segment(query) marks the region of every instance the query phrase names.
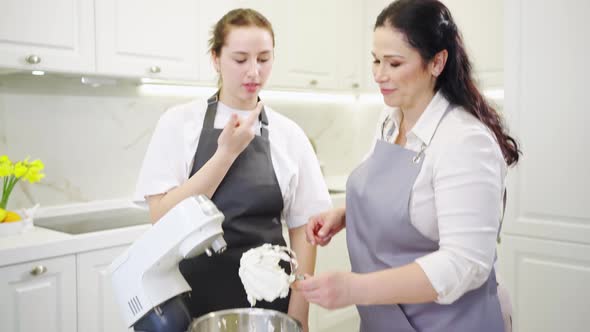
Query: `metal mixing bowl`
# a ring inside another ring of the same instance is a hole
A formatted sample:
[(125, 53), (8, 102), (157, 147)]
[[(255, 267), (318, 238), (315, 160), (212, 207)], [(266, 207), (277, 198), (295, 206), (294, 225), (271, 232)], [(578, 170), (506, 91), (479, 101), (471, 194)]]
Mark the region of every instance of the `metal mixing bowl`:
[(241, 308), (239, 309), (231, 309), (218, 311), (210, 313), (193, 320), (187, 331), (188, 332), (303, 332), (301, 323), (295, 319), (283, 313), (274, 310), (253, 308)]

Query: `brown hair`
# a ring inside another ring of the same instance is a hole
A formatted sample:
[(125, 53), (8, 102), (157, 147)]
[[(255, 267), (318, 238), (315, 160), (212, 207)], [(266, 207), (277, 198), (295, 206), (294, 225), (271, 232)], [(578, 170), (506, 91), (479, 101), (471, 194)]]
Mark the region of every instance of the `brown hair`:
[(515, 139), (509, 135), (500, 115), (486, 100), (478, 90), (472, 76), (472, 67), (463, 43), (461, 35), (447, 7), (438, 0), (399, 0), (393, 2), (382, 11), (377, 18), (374, 28), (389, 26), (404, 34), (409, 44), (418, 51), (425, 62), (431, 61), (436, 54), (444, 49), (448, 51), (448, 60), (442, 73), (437, 79), (435, 89), (440, 91), (451, 103), (462, 107), (477, 118), (493, 132), (500, 147), (506, 163), (510, 166), (514, 165), (518, 162), (521, 152)]
[(211, 38), (209, 40), (209, 51), (212, 55), (219, 56), (221, 52), (221, 49), (225, 43), (226, 38), (232, 27), (246, 27), (253, 26), (265, 29), (271, 34), (273, 45), (274, 48), (275, 42), (274, 32), (271, 24), (266, 17), (265, 17), (260, 13), (252, 9), (246, 8), (233, 9), (227, 13), (213, 26)]

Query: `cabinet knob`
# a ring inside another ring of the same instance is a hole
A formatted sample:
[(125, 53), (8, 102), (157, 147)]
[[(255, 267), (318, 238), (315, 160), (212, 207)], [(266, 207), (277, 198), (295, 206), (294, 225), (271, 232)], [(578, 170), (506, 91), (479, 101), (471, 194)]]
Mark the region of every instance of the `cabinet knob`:
[(161, 72), (161, 68), (158, 66), (151, 66), (149, 69), (150, 72), (156, 74)]
[(318, 83), (318, 81), (314, 79), (312, 80), (308, 83), (312, 86), (316, 86)]
[(45, 273), (47, 270), (47, 268), (46, 267), (42, 265), (37, 265), (39, 266), (35, 266), (30, 272), (30, 274), (34, 276), (38, 276)]
[(27, 63), (32, 64), (37, 64), (41, 62), (41, 58), (38, 56), (33, 54), (28, 56), (25, 59)]
[(352, 86), (353, 89), (355, 89), (359, 88), (359, 84), (357, 83), (353, 83)]

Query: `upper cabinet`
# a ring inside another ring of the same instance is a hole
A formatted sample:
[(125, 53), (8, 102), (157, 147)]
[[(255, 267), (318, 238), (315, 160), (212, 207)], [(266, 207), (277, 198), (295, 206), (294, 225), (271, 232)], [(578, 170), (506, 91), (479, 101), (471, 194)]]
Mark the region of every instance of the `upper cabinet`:
[(169, 0), (164, 2), (159, 0), (101, 0), (95, 2), (96, 18), (96, 38), (97, 72), (106, 75), (190, 80), (199, 80), (199, 62), (198, 45), (201, 41), (198, 37), (198, 13), (197, 2), (193, 0)]
[(232, 9), (241, 8), (252, 8), (260, 12), (268, 18), (272, 25), (276, 23), (276, 18), (274, 14), (279, 6), (279, 2), (270, 0), (218, 0), (214, 1), (206, 0), (199, 0), (198, 2), (200, 7), (198, 19), (198, 38), (199, 42), (198, 49), (198, 55), (201, 60), (199, 61), (200, 81), (205, 84), (215, 85), (217, 81), (218, 76), (214, 69), (209, 51), (209, 41), (212, 36), (212, 31), (214, 26), (222, 16)]
[[(503, 85), (503, 2), (486, 0), (441, 0), (449, 8), (463, 36), (465, 45), (473, 65), (474, 73), (482, 88), (494, 87)], [(372, 47), (373, 27), (378, 14), (392, 1), (389, 0), (364, 0), (363, 44), (362, 67), (363, 72), (362, 76), (363, 88), (372, 91), (377, 91), (377, 86), (374, 82), (371, 71), (371, 63), (372, 59), (370, 53)]]
[[(235, 8), (253, 8), (265, 16), (272, 24), (275, 36), (275, 59), (271, 76), (267, 86), (271, 88), (334, 90), (359, 88), (359, 51), (361, 42), (360, 19), (358, 14), (362, 7), (362, 2), (355, 0), (332, 0), (316, 1), (306, 0), (290, 1), (256, 0), (223, 0), (213, 2), (202, 0), (199, 21), (199, 29), (201, 44), (200, 55), (207, 54), (208, 46), (206, 42), (210, 37), (212, 26), (228, 11)], [(201, 81), (214, 82), (216, 75), (209, 60), (201, 62)]]
[(478, 0), (442, 0), (452, 13), (457, 25), (463, 36), (465, 45), (473, 65), (474, 72), (482, 88), (503, 86), (503, 35), (504, 19), (503, 10), (504, 6), (502, 1)]
[(274, 21), (277, 36), (275, 68), (271, 85), (283, 88), (298, 88), (350, 90), (359, 88), (360, 70), (359, 65), (360, 51), (362, 42), (361, 21), (362, 2), (354, 0), (327, 0), (321, 1), (299, 0), (282, 2), (278, 10), (284, 17)]
[(1, 0), (0, 5), (0, 66), (22, 70), (45, 70), (61, 72), (93, 72), (95, 67), (94, 59), (94, 0), (54, 0), (50, 1), (42, 0)]
[[(265, 15), (272, 23), (275, 33), (275, 57), (274, 68), (267, 86), (271, 88), (354, 91), (359, 88), (370, 91), (376, 91), (371, 72), (372, 28), (377, 15), (391, 0), (307, 0), (287, 1), (265, 0), (58, 0), (49, 1), (39, 0), (2, 0), (0, 4), (0, 67), (12, 69), (40, 69), (61, 72), (140, 78), (148, 77), (157, 79), (190, 81), (206, 85), (215, 85), (218, 75), (213, 69), (208, 51), (208, 43), (213, 25), (228, 11), (234, 8), (253, 8)], [(501, 1), (477, 0), (443, 0), (450, 8), (463, 34), (474, 65), (475, 73), (484, 87), (501, 85), (503, 71), (502, 40), (503, 7)]]

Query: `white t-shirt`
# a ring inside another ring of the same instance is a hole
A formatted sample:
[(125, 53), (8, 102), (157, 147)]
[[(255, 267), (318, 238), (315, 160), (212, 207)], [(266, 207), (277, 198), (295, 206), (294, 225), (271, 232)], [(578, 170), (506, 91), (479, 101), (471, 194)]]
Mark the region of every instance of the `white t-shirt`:
[[(502, 199), (507, 169), (502, 153), (493, 133), (482, 123), (472, 115), (459, 107), (452, 107), (447, 115), (442, 117), (449, 103), (439, 91), (433, 98), (414, 126), (406, 135), (407, 142), (404, 148), (418, 152), (424, 144), (428, 145), (424, 152), (423, 164), (412, 190), (409, 210), (412, 225), (424, 236), (439, 243), (439, 250), (416, 260), (426, 274), (438, 294), (437, 303), (452, 303), (468, 291), (479, 287), (487, 280), (495, 259), (497, 233), (502, 209)], [(398, 135), (401, 112), (398, 108), (387, 108), (382, 114), (376, 138), (381, 139), (381, 126), (386, 116), (391, 115), (391, 128), (385, 128), (385, 134), (391, 129), (393, 134), (387, 141), (393, 144)]]
[[(272, 163), (281, 191), (284, 204), (282, 217), (290, 229), (306, 224), (309, 218), (313, 215), (331, 208), (331, 200), (321, 172), (318, 160), (306, 135), (296, 123), (265, 106), (265, 110), (269, 123), (268, 128)], [(197, 100), (173, 107), (165, 112), (159, 120), (149, 145), (139, 175), (134, 200), (138, 204), (146, 204), (144, 197), (165, 193), (187, 181), (192, 167), (202, 128), (207, 106), (205, 100)], [(244, 119), (251, 112), (230, 108), (219, 101), (214, 126), (222, 130), (233, 112)], [(261, 122), (257, 121), (254, 126), (255, 132), (260, 135)]]

